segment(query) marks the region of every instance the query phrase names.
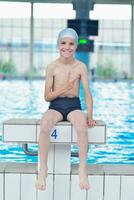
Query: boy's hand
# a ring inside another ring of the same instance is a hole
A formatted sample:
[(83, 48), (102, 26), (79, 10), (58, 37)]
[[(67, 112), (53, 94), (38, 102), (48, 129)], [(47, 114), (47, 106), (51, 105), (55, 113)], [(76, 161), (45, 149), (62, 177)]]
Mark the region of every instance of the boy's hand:
[(69, 90), (73, 88), (74, 84), (74, 83), (76, 79), (72, 79), (74, 80), (71, 80), (64, 84), (63, 89), (64, 94), (65, 93)]
[(80, 77), (77, 76), (73, 78), (74, 79), (69, 80), (67, 84), (68, 90), (73, 88), (75, 81)]
[(92, 119), (89, 119), (87, 120), (88, 126), (93, 127), (96, 125), (96, 121)]
[(78, 75), (74, 76), (71, 80), (70, 77), (70, 72), (68, 75), (68, 80), (64, 87), (65, 91), (63, 92), (66, 92), (71, 89), (72, 89), (76, 80), (80, 78), (80, 75)]
[(71, 73), (69, 71), (68, 76), (68, 82), (67, 80), (68, 89), (72, 89), (72, 87), (73, 87), (76, 80), (80, 78), (80, 75), (78, 74), (75, 75), (74, 73), (74, 75), (71, 79)]

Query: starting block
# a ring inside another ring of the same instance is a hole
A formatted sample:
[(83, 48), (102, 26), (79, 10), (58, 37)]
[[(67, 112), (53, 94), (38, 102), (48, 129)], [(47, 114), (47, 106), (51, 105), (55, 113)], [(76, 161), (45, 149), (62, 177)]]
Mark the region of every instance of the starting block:
[[(74, 128), (70, 122), (63, 121), (63, 122), (56, 123), (58, 124), (52, 129), (50, 136), (49, 154), (48, 157), (48, 169), (49, 169), (48, 173), (57, 174), (70, 174), (71, 172), (71, 166), (70, 162), (71, 152), (71, 144), (76, 144), (77, 142), (77, 136), (76, 132)], [(26, 144), (31, 143), (38, 143), (40, 130), (40, 120), (38, 119), (12, 119), (5, 121), (3, 124), (3, 142), (18, 143)], [(98, 120), (95, 127), (89, 127), (88, 130), (88, 140), (89, 144), (102, 144), (106, 143), (106, 126), (104, 122)], [(64, 166), (63, 168), (63, 164), (64, 162)]]
[[(12, 119), (5, 121), (3, 124), (3, 140), (4, 142), (23, 143), (38, 143), (39, 136), (40, 130), (40, 120), (38, 119)], [(76, 143), (77, 141), (77, 136), (76, 132), (74, 128), (71, 124), (70, 122), (62, 121), (64, 122), (59, 122), (52, 130), (50, 136), (50, 142), (53, 143)], [(88, 130), (88, 138), (89, 144), (105, 144), (106, 142), (106, 125), (103, 121), (99, 120), (95, 121), (97, 122), (95, 127), (89, 127)]]

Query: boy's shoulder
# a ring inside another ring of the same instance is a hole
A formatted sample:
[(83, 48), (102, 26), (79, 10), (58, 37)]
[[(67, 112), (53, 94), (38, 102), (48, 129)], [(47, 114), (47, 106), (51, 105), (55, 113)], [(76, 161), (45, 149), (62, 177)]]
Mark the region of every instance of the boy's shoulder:
[(76, 61), (78, 65), (81, 69), (86, 68), (86, 67), (85, 63), (81, 62), (83, 61), (77, 60)]
[(53, 69), (56, 65), (56, 60), (53, 61), (47, 65), (47, 69)]

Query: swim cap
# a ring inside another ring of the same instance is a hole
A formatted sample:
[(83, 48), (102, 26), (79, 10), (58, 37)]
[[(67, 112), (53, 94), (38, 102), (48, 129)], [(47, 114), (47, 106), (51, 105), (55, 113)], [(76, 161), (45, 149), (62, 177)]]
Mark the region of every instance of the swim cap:
[(70, 37), (74, 39), (75, 41), (76, 47), (78, 44), (78, 36), (75, 30), (71, 28), (66, 28), (61, 31), (60, 32), (58, 36), (57, 43), (58, 46), (60, 42), (64, 37)]

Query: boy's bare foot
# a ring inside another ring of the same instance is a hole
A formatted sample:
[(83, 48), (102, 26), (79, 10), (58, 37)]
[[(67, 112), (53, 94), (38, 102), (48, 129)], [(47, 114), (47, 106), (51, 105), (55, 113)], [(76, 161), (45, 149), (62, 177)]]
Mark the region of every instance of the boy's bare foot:
[(86, 166), (79, 166), (79, 182), (80, 180), (79, 184), (81, 189), (88, 190), (90, 189), (89, 180), (88, 182), (87, 168)]
[(37, 178), (35, 186), (36, 186), (36, 189), (41, 190), (45, 190), (46, 188), (46, 182), (47, 174), (47, 170), (43, 172), (40, 171), (38, 175), (38, 178)]

